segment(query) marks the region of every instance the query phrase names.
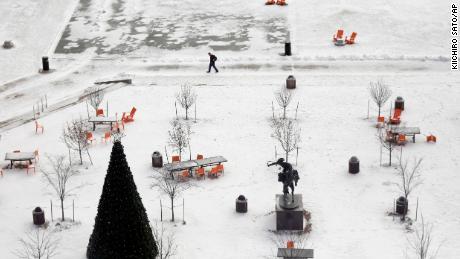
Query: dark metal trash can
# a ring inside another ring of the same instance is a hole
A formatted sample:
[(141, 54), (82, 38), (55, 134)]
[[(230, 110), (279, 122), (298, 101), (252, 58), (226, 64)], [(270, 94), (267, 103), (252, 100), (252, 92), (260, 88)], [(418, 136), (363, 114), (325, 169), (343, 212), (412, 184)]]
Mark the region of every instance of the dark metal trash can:
[(404, 110), (404, 99), (400, 96), (398, 96), (395, 101), (395, 109), (399, 109)]
[(286, 80), (286, 85), (287, 89), (295, 89), (296, 87), (296, 80), (294, 76), (293, 75), (289, 75), (287, 79)]
[(154, 153), (153, 151), (152, 158), (152, 167), (161, 168), (163, 165), (162, 154), (161, 156), (160, 152), (156, 151)]
[(240, 195), (236, 200), (236, 212), (241, 213), (246, 213), (247, 211), (247, 200), (244, 195)]
[(349, 173), (350, 173), (354, 174), (359, 173), (359, 160), (356, 156), (352, 156), (349, 160)]
[(292, 55), (291, 50), (291, 43), (289, 42), (285, 42), (285, 56), (290, 56)]
[(408, 200), (404, 197), (402, 196), (398, 198), (396, 202), (396, 213), (403, 215), (407, 213), (408, 209)]
[(44, 212), (40, 207), (36, 207), (33, 211), (33, 224), (36, 225), (43, 225), (45, 222), (45, 217)]
[(42, 56), (42, 63), (43, 71), (48, 71), (49, 69), (49, 62), (48, 57), (44, 56), (43, 58)]

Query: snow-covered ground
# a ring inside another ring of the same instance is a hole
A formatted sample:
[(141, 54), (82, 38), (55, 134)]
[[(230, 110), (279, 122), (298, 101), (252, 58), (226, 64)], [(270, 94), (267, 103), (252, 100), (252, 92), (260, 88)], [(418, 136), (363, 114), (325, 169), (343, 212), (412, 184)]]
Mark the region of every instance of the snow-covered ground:
[[(435, 244), (443, 243), (437, 258), (456, 258), (460, 251), (457, 240), (460, 235), (459, 170), (460, 136), (459, 75), (448, 70), (447, 19), (449, 4), (436, 1), (353, 1), (313, 2), (293, 1), (286, 7), (266, 6), (256, 1), (240, 4), (222, 1), (126, 1), (108, 0), (86, 5), (71, 1), (4, 0), (0, 4), (1, 39), (11, 39), (17, 43), (16, 49), (0, 51), (0, 57), (8, 63), (0, 72), (1, 82), (11, 82), (0, 86), (0, 135), (0, 155), (13, 150), (32, 151), (38, 148), (41, 152), (39, 167), (47, 167), (45, 154), (67, 154), (60, 137), (64, 123), (73, 118), (86, 117), (87, 111), (84, 101), (65, 108), (57, 109), (77, 100), (84, 90), (98, 80), (123, 77), (133, 78), (133, 85), (111, 85), (103, 103), (108, 101), (110, 115), (138, 107), (135, 122), (126, 125), (125, 152), (150, 221), (160, 220), (159, 199), (167, 200), (158, 191), (150, 188), (152, 182), (151, 153), (156, 150), (162, 152), (168, 141), (169, 122), (175, 117), (174, 97), (181, 84), (190, 83), (198, 93), (197, 122), (192, 124), (192, 157), (199, 153), (208, 156), (221, 155), (229, 159), (222, 177), (196, 182), (197, 186), (184, 192), (186, 225), (181, 224), (182, 210), (177, 208), (178, 224), (165, 222), (165, 226), (176, 234), (176, 241), (179, 246), (177, 258), (274, 258), (276, 254), (274, 205), (276, 193), (282, 192), (275, 169), (266, 167), (266, 162), (275, 159), (275, 142), (270, 136), (269, 122), (274, 95), (289, 74), (296, 75), (298, 85), (288, 115), (294, 116), (295, 105), (299, 102), (298, 120), (303, 133), (297, 168), (301, 178), (296, 193), (303, 193), (304, 207), (312, 213), (313, 230), (308, 238), (308, 247), (315, 249), (315, 258), (404, 258), (408, 248), (406, 227), (387, 215), (400, 193), (392, 183), (398, 180), (395, 168), (379, 167), (379, 147), (375, 125), (376, 109), (371, 105), (371, 119), (366, 119), (369, 81), (384, 80), (393, 90), (392, 102), (396, 96), (403, 96), (407, 104), (402, 116), (404, 125), (420, 127), (423, 134), (403, 148), (403, 158), (424, 157), (422, 167), (424, 183), (414, 192), (410, 202), (410, 216), (414, 217), (416, 197), (425, 220), (434, 224)], [(0, 181), (0, 258), (15, 258), (13, 251), (19, 248), (18, 239), (32, 227), (31, 210), (37, 206), (44, 207), (49, 221), (49, 199), (58, 204), (40, 172), (28, 176), (24, 169), (6, 170)], [(99, 141), (106, 127), (95, 130), (99, 142), (89, 149), (95, 165), (83, 167), (74, 184), (85, 184), (66, 203), (67, 218), (71, 216), (71, 199), (75, 200), (77, 224), (56, 234), (61, 238), (58, 258), (83, 259), (92, 229), (111, 148)], [(67, 41), (61, 48), (101, 37), (100, 44), (81, 53), (53, 53), (51, 63), (56, 72), (37, 75), (41, 55), (51, 54), (58, 43), (75, 6), (76, 11), (63, 38)], [(33, 123), (20, 124), (31, 117), (32, 106), (46, 94), (50, 107), (39, 120), (45, 127), (44, 135), (36, 135)], [(338, 27), (358, 32), (357, 45), (336, 48), (329, 40)], [(215, 48), (218, 58), (219, 74), (205, 74), (208, 51)], [(249, 212), (243, 215), (234, 213), (235, 200), (240, 193), (249, 199)], [(291, 32), (294, 57), (279, 57), (287, 30)], [(355, 176), (347, 173), (348, 160), (354, 154), (361, 160), (361, 172)], [(154, 41), (166, 44), (149, 46), (146, 42), (154, 27), (159, 31)], [(424, 136), (431, 133), (439, 137), (436, 144), (425, 143)], [(136, 30), (130, 39), (130, 25)], [(191, 41), (198, 41), (197, 46), (189, 46)], [(389, 102), (383, 112), (389, 114)]]

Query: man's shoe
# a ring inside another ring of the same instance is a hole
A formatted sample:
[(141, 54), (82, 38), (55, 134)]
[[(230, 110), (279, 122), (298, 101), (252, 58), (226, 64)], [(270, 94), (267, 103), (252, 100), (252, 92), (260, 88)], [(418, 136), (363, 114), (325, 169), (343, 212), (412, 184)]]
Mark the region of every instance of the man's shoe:
[(205, 72), (208, 73), (210, 73), (210, 71)]

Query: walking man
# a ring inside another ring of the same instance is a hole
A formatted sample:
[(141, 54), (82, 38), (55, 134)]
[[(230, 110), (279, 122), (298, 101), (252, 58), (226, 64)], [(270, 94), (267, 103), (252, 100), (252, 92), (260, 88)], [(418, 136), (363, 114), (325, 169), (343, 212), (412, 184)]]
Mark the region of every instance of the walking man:
[(215, 65), (215, 61), (217, 60), (217, 57), (211, 53), (209, 52), (208, 54), (210, 58), (209, 65), (209, 67), (207, 73), (210, 73), (211, 69), (212, 66), (214, 68), (216, 73), (218, 73), (219, 72)]

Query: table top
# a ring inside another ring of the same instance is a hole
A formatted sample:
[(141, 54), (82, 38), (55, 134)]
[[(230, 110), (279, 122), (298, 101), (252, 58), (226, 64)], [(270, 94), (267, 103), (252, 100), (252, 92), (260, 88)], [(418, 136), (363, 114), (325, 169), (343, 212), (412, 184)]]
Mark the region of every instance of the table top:
[(91, 117), (87, 120), (90, 122), (115, 122), (117, 121), (116, 117), (112, 116), (105, 117), (103, 116), (98, 116), (94, 117)]
[(397, 134), (420, 134), (420, 128), (418, 127), (394, 127), (396, 128), (391, 128), (391, 132)]
[(205, 158), (201, 160), (191, 160), (178, 162), (170, 163), (164, 165), (164, 168), (169, 171), (178, 171), (193, 168), (195, 167), (206, 166), (220, 163), (227, 162), (227, 158), (226, 160), (223, 156), (217, 156), (213, 157)]
[(22, 160), (31, 160), (35, 158), (35, 156), (34, 152), (9, 152), (5, 154), (5, 160), (13, 160), (17, 161)]

